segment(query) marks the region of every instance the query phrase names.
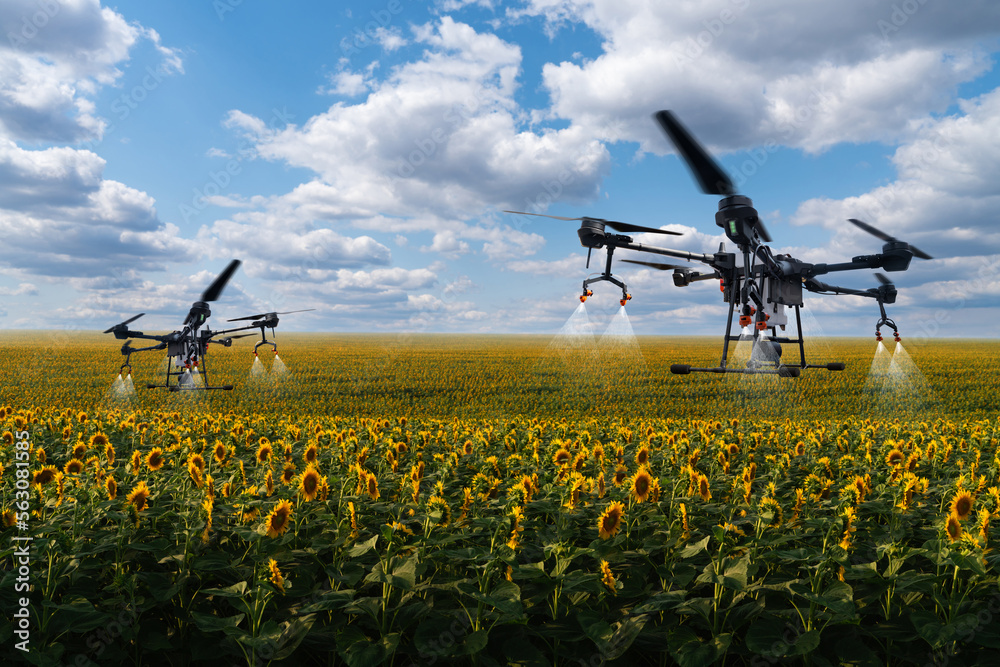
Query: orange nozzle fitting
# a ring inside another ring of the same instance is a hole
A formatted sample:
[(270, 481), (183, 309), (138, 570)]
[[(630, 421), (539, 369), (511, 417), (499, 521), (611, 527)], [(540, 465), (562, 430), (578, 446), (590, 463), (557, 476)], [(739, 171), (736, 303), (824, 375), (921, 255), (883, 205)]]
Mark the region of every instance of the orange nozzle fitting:
[(621, 306), (625, 306), (627, 302), (628, 301), (632, 299), (632, 296), (629, 294), (625, 294), (625, 296), (620, 300), (620, 304)]
[(751, 323), (751, 316), (747, 315), (741, 315), (739, 321), (740, 327), (748, 327)]

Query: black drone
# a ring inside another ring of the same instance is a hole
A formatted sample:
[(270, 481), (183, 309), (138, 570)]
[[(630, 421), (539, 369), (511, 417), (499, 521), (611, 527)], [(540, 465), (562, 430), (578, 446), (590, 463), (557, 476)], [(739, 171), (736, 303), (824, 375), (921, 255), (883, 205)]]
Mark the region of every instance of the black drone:
[(126, 358), (120, 369), (121, 374), (131, 374), (130, 358), (133, 353), (166, 349), (168, 358), (164, 384), (147, 384), (147, 388), (165, 388), (170, 391), (209, 389), (233, 390), (233, 385), (210, 386), (208, 379), (206, 360), (209, 342), (229, 347), (234, 339), (256, 335), (248, 334), (229, 336), (215, 340), (219, 336), (252, 329), (260, 329), (261, 339), (254, 347), (254, 356), (261, 345), (271, 346), (276, 356), (278, 346), (272, 341), (267, 339), (265, 329), (270, 327), (272, 334), (279, 321), (278, 315), (307, 311), (301, 310), (281, 313), (273, 312), (232, 319), (228, 322), (252, 320), (250, 324), (230, 329), (213, 331), (204, 326), (211, 314), (209, 303), (218, 299), (227, 283), (241, 264), (240, 260), (232, 260), (202, 294), (200, 299), (193, 304), (183, 323), (181, 330), (162, 335), (150, 334), (128, 329), (128, 325), (146, 313), (141, 313), (106, 330), (102, 333), (113, 333), (116, 339), (145, 339), (158, 342), (154, 345), (134, 349), (129, 340), (122, 346), (121, 352)]
[[(627, 235), (606, 232), (607, 227), (620, 232), (639, 232), (676, 235), (676, 232), (590, 217), (574, 218), (543, 216), (582, 222), (578, 232), (582, 246), (588, 248), (588, 268), (592, 249), (607, 248), (606, 268), (601, 275), (584, 281), (581, 302), (593, 294), (589, 287), (593, 282), (608, 281), (622, 289), (621, 306), (632, 298), (624, 282), (611, 274), (613, 250), (620, 248), (673, 257), (706, 264), (711, 271), (697, 271), (690, 267), (627, 259), (623, 261), (661, 270), (672, 270), (674, 284), (681, 288), (699, 280), (720, 279), (723, 298), (729, 307), (721, 361), (717, 367), (699, 368), (684, 364), (672, 364), (671, 371), (676, 374), (696, 372), (762, 374), (796, 377), (806, 368), (844, 369), (844, 363), (810, 364), (806, 362), (800, 314), (804, 290), (820, 294), (855, 295), (873, 298), (878, 304), (881, 316), (876, 325), (876, 340), (882, 341), (881, 328), (888, 325), (893, 331), (896, 342), (900, 340), (897, 325), (886, 315), (885, 304), (894, 304), (897, 294), (895, 286), (882, 273), (876, 273), (880, 286), (864, 290), (829, 285), (817, 280), (816, 276), (834, 272), (861, 269), (881, 269), (890, 272), (907, 270), (912, 258), (932, 259), (928, 254), (857, 219), (850, 219), (851, 223), (885, 242), (880, 254), (855, 256), (848, 262), (829, 264), (811, 264), (786, 255), (774, 254), (766, 244), (772, 240), (750, 199), (737, 193), (732, 180), (713, 158), (669, 111), (658, 111), (654, 118), (670, 138), (705, 193), (721, 196), (715, 222), (738, 248), (738, 253), (727, 252), (723, 243), (715, 254), (694, 253), (639, 244)], [(740, 341), (746, 334), (732, 334), (733, 315), (738, 307), (740, 328), (752, 327), (751, 357), (744, 368), (727, 365), (730, 341)], [(781, 343), (797, 344), (799, 351), (799, 364), (781, 364)], [(794, 308), (797, 331), (796, 337), (778, 336), (777, 329), (785, 330), (787, 323), (786, 306)]]

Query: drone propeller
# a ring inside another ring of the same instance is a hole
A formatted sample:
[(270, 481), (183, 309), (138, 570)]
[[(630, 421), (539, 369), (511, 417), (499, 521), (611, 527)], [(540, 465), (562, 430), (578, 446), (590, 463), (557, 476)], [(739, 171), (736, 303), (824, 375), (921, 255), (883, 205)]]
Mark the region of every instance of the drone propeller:
[[(309, 312), (317, 309), (300, 309), (302, 310), (279, 312), (272, 312), (259, 314), (226, 320), (229, 322), (251, 320), (255, 320), (272, 316), (289, 314), (303, 312)], [(257, 334), (248, 334), (252, 336)]]
[(887, 276), (877, 271), (874, 275), (879, 282), (883, 285), (892, 285), (891, 280)]
[(239, 267), (242, 262), (234, 258), (230, 263), (206, 289), (203, 293), (200, 300), (205, 302), (209, 302), (217, 300), (230, 279)]
[(141, 313), (128, 319), (103, 331), (102, 333), (108, 333), (112, 332), (115, 328), (126, 326), (132, 322), (143, 316), (146, 313)]
[(503, 212), (507, 213), (538, 216), (567, 221), (594, 221), (602, 223), (620, 232), (651, 233), (655, 233), (671, 235), (683, 235), (679, 232), (642, 226), (632, 224), (623, 222), (606, 220), (601, 218), (586, 217), (579, 217), (575, 218), (533, 213), (506, 210)]
[[(732, 196), (737, 194), (736, 187), (727, 173), (710, 154), (677, 119), (670, 111), (662, 110), (653, 115), (655, 119), (671, 140), (695, 177), (703, 193), (724, 196)], [(762, 240), (769, 243), (772, 239), (761, 219), (757, 218), (754, 224), (758, 234)]]
[(664, 263), (640, 261), (641, 260), (634, 260), (624, 259), (620, 261), (641, 265), (660, 270), (669, 270), (689, 268), (684, 266)]
[(851, 218), (849, 221), (863, 230), (888, 243), (904, 243), (908, 251), (913, 255), (922, 259), (932, 259), (931, 256), (915, 247), (885, 233), (871, 225), (860, 220)]
[(654, 117), (673, 142), (678, 151), (686, 162), (697, 180), (703, 192), (710, 194), (728, 196), (736, 194), (736, 188), (728, 175), (711, 156), (676, 118), (670, 111), (663, 110), (656, 113)]

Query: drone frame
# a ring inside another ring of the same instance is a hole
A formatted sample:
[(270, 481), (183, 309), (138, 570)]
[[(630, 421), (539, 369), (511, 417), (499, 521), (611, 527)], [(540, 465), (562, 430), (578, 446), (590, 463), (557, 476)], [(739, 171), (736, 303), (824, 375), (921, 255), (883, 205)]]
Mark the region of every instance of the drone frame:
[[(886, 316), (885, 305), (895, 303), (897, 289), (883, 274), (875, 273), (881, 286), (865, 290), (828, 285), (815, 279), (820, 274), (863, 269), (883, 269), (890, 272), (907, 270), (912, 258), (932, 259), (926, 253), (857, 219), (848, 219), (852, 224), (886, 242), (879, 254), (854, 256), (850, 261), (834, 264), (812, 264), (784, 255), (775, 256), (766, 244), (772, 241), (750, 198), (739, 194), (729, 176), (669, 111), (659, 111), (654, 116), (691, 170), (703, 192), (722, 196), (715, 221), (740, 253), (727, 252), (723, 243), (714, 254), (696, 253), (641, 244), (625, 234), (607, 233), (605, 225), (619, 230), (671, 234), (677, 232), (588, 217), (570, 218), (534, 213), (527, 214), (581, 222), (578, 234), (582, 245), (588, 248), (588, 268), (593, 248), (607, 248), (606, 268), (600, 276), (584, 280), (581, 303), (594, 293), (588, 287), (597, 281), (607, 281), (622, 288), (621, 306), (631, 299), (624, 282), (613, 277), (611, 270), (614, 250), (620, 248), (707, 264), (711, 271), (700, 272), (688, 267), (624, 259), (628, 262), (663, 270), (673, 270), (673, 283), (681, 288), (697, 281), (719, 279), (724, 300), (729, 306), (721, 360), (718, 366), (705, 368), (682, 364), (671, 365), (673, 374), (710, 373), (775, 374), (784, 377), (797, 377), (805, 369), (844, 370), (845, 364), (838, 362), (815, 364), (807, 363), (800, 311), (804, 290), (819, 294), (842, 294), (875, 298), (882, 315), (876, 324), (876, 339), (882, 342), (881, 327), (887, 326), (893, 329), (895, 341), (900, 341), (898, 326)], [(733, 318), (738, 305), (740, 330), (752, 327), (750, 360), (745, 368), (732, 367), (729, 357), (730, 342), (746, 340), (747, 333), (732, 334)], [(782, 343), (796, 345), (799, 352), (798, 365), (780, 362)], [(778, 336), (778, 327), (784, 330), (787, 323), (784, 307), (794, 308), (796, 336)], [(771, 359), (761, 360), (758, 350)], [(771, 336), (763, 338), (769, 328)]]

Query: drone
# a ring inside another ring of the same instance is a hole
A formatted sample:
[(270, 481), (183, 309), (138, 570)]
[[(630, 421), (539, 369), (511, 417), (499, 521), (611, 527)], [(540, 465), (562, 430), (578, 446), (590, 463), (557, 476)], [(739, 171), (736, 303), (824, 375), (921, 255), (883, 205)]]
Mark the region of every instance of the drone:
[[(194, 302), (184, 321), (181, 330), (161, 335), (132, 330), (127, 327), (146, 313), (141, 313), (107, 329), (103, 333), (113, 333), (117, 340), (127, 340), (120, 350), (125, 360), (120, 369), (120, 375), (131, 375), (131, 355), (140, 352), (166, 349), (168, 359), (164, 384), (147, 383), (147, 389), (164, 388), (171, 392), (189, 390), (233, 390), (233, 385), (212, 386), (209, 382), (206, 361), (209, 343), (230, 347), (235, 339), (257, 335), (253, 333), (234, 335), (227, 334), (259, 328), (261, 337), (254, 347), (254, 357), (262, 345), (270, 346), (277, 356), (277, 344), (267, 338), (265, 329), (270, 328), (273, 335), (279, 320), (278, 315), (309, 311), (315, 309), (265, 313), (232, 319), (228, 322), (250, 321), (250, 324), (212, 332), (205, 324), (211, 315), (209, 303), (218, 300), (224, 288), (242, 262), (234, 259), (203, 292), (199, 300)], [(131, 346), (131, 339), (143, 339), (157, 341), (154, 345), (136, 348)]]
[[(684, 375), (694, 372), (717, 373), (774, 374), (783, 377), (798, 377), (803, 369), (845, 370), (844, 363), (807, 364), (800, 315), (804, 291), (821, 294), (862, 296), (875, 299), (881, 313), (875, 331), (877, 341), (882, 342), (882, 326), (892, 328), (895, 341), (900, 342), (898, 326), (886, 314), (885, 305), (896, 303), (897, 289), (883, 273), (875, 273), (879, 286), (863, 290), (825, 284), (815, 277), (830, 273), (862, 269), (882, 269), (887, 272), (906, 271), (912, 258), (933, 259), (928, 254), (854, 217), (849, 222), (884, 242), (881, 253), (856, 256), (847, 262), (812, 264), (785, 254), (775, 254), (767, 244), (773, 242), (750, 198), (738, 193), (732, 179), (669, 110), (656, 112), (653, 117), (674, 144), (704, 193), (721, 196), (715, 220), (738, 251), (728, 252), (723, 242), (713, 254), (694, 253), (636, 243), (628, 232), (673, 235), (677, 232), (591, 217), (570, 218), (514, 211), (507, 212), (581, 222), (578, 233), (582, 246), (588, 248), (587, 269), (593, 249), (606, 248), (606, 267), (599, 276), (584, 280), (581, 303), (593, 294), (590, 284), (607, 281), (622, 289), (622, 307), (632, 298), (625, 283), (612, 275), (612, 253), (619, 248), (706, 264), (709, 270), (697, 270), (689, 266), (627, 259), (621, 260), (659, 270), (671, 270), (674, 286), (685, 287), (696, 281), (718, 279), (724, 302), (729, 304), (720, 365), (706, 368), (682, 364), (671, 365), (671, 373)], [(729, 355), (730, 342), (751, 339), (751, 353), (745, 367), (730, 362)], [(782, 344), (798, 345), (799, 363), (787, 364), (781, 362)], [(781, 335), (789, 321), (785, 308), (794, 309), (797, 336)], [(733, 321), (736, 310), (741, 331), (733, 334)]]

